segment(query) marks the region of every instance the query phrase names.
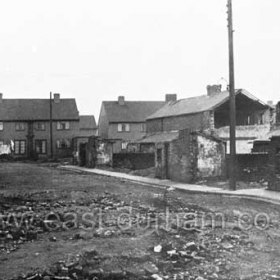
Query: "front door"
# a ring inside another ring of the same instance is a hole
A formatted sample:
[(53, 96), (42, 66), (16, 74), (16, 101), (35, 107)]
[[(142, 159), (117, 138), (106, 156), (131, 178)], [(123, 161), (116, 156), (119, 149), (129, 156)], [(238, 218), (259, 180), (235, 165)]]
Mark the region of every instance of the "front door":
[(86, 143), (81, 143), (79, 146), (79, 166), (85, 166), (86, 164)]
[(165, 166), (164, 171), (165, 169), (165, 176), (163, 176), (167, 179), (169, 179), (169, 143), (165, 143), (164, 146), (164, 154), (165, 162)]

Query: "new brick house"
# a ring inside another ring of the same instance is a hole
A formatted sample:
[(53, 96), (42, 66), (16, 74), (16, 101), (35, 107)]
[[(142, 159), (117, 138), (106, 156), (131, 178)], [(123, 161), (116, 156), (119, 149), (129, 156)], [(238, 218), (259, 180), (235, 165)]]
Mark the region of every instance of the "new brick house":
[[(186, 129), (190, 129), (198, 131), (205, 131), (217, 136), (227, 142), (229, 142), (229, 91), (221, 91), (221, 85), (207, 86), (207, 95), (204, 95), (170, 102), (153, 114), (147, 118), (146, 124), (147, 128), (147, 135), (167, 131), (176, 131)], [(253, 145), (253, 140), (258, 138), (262, 135), (268, 133), (271, 127), (273, 120), (273, 107), (263, 102), (244, 89), (238, 89), (236, 92), (236, 125), (237, 153), (250, 153)]]
[(64, 157), (72, 155), (72, 139), (80, 134), (80, 129), (79, 114), (75, 99), (61, 99), (59, 94), (55, 94), (50, 103), (50, 99), (3, 99), (3, 95), (0, 93), (0, 144), (12, 144), (13, 148), (14, 157), (34, 158), (51, 156), (52, 151), (54, 157)]
[(167, 101), (176, 100), (176, 94), (166, 94), (166, 101), (126, 101), (124, 96), (119, 96), (117, 101), (103, 101), (101, 107), (98, 125), (98, 135), (104, 139), (110, 140), (114, 140), (113, 148), (115, 154), (126, 150), (128, 143), (140, 138), (144, 136), (146, 132), (146, 125), (145, 121), (147, 117), (154, 113), (166, 104)]

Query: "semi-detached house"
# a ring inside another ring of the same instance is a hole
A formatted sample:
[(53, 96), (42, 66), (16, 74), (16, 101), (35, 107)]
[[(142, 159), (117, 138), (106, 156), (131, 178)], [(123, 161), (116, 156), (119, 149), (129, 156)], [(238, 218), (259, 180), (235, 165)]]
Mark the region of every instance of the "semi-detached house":
[(122, 152), (127, 150), (127, 144), (131, 142), (144, 136), (146, 132), (146, 124), (145, 122), (147, 117), (154, 113), (166, 104), (166, 102), (177, 99), (176, 94), (166, 94), (166, 101), (126, 101), (124, 96), (119, 96), (117, 101), (103, 101), (101, 107), (98, 125), (98, 135), (104, 139), (114, 141), (113, 148), (113, 152), (116, 153)]
[(79, 114), (75, 99), (62, 99), (59, 94), (54, 94), (54, 98), (50, 101), (50, 99), (4, 99), (2, 94), (0, 94), (0, 144), (12, 144), (14, 156), (19, 157), (36, 158), (50, 156), (52, 151), (54, 157), (64, 157), (72, 155), (72, 139), (80, 134), (79, 118)]

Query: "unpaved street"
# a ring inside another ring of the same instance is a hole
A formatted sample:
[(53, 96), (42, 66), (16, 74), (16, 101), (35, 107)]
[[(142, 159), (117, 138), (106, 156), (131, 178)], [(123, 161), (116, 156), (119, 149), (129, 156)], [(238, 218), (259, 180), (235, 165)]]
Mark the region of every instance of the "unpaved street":
[(280, 279), (280, 252), (279, 207), (264, 203), (232, 198), (226, 198), (216, 195), (195, 195), (180, 191), (159, 189), (107, 177), (60, 170), (55, 166), (16, 162), (0, 164), (0, 211), (1, 217), (0, 240), (0, 279), (165, 279)]

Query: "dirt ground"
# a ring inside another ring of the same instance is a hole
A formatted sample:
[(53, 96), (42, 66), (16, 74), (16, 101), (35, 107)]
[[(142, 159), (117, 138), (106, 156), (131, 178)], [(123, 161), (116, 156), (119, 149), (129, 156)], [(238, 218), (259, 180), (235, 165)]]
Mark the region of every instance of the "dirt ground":
[(108, 177), (60, 170), (55, 166), (16, 162), (10, 163), (0, 163), (0, 279), (58, 279), (62, 280), (77, 279), (175, 279), (280, 279), (280, 255), (279, 206), (244, 199), (228, 198), (217, 195), (208, 195), (190, 194), (177, 190), (155, 188)]

